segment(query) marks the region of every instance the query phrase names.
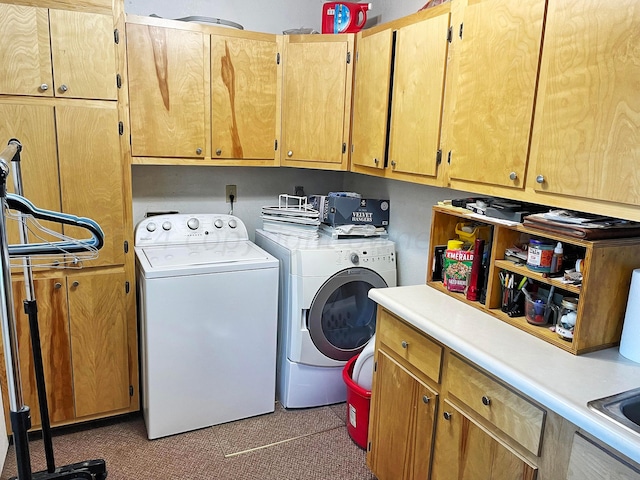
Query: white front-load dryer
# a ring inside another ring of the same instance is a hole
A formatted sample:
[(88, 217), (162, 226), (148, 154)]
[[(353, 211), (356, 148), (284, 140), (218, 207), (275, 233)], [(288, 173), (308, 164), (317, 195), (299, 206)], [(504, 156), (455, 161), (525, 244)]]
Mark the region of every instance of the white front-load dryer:
[(256, 230), (256, 244), (280, 260), (277, 378), (277, 397), (285, 408), (302, 408), (344, 402), (346, 398), (346, 387), (342, 378), (342, 370), (349, 359), (361, 352), (375, 332), (376, 304), (368, 298), (368, 290), (396, 285), (395, 243), (385, 239), (334, 239), (325, 235), (314, 241)]

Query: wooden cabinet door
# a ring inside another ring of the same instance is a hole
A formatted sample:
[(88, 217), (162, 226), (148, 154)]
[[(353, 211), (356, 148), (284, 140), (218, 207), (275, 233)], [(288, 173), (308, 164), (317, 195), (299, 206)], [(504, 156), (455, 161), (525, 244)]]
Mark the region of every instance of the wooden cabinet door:
[(2, 3), (0, 7), (0, 23), (2, 27), (0, 42), (0, 93), (5, 94), (24, 95), (53, 96), (53, 90), (48, 12), (46, 8), (13, 5)]
[[(50, 422), (54, 424), (74, 419), (74, 406), (68, 319), (67, 312), (67, 301), (64, 276), (54, 278), (36, 279), (33, 283), (35, 298), (37, 304), (39, 332), (44, 371)], [(17, 332), (23, 401), (31, 410), (32, 427), (38, 427), (41, 423), (28, 316), (25, 314), (23, 302), (26, 298), (25, 283), (19, 279), (12, 282), (14, 310)], [(4, 367), (0, 378), (7, 423), (10, 430), (8, 389)], [(1, 362), (4, 366), (4, 357)]]
[(369, 417), (375, 422), (370, 425), (370, 444), (369, 455), (370, 467), (379, 480), (426, 479), (428, 475), (433, 437), (434, 418), (437, 402), (437, 394), (381, 350), (377, 356), (377, 362), (372, 397), (372, 410)]
[(440, 143), (445, 74), (448, 47), (447, 36), (451, 15), (447, 12), (436, 17), (400, 28), (396, 33), (396, 50), (391, 111), (391, 120), (389, 150), (389, 167), (394, 171), (418, 175), (437, 176), (437, 153)]
[(275, 142), (277, 137), (278, 103), (278, 65), (277, 60), (278, 48), (276, 35), (254, 34), (251, 38), (238, 38), (211, 34), (212, 158), (231, 159), (275, 159)]
[[(20, 154), (23, 190), (23, 195), (39, 208), (55, 211), (60, 211), (60, 196), (55, 127), (54, 110), (52, 106), (14, 103), (0, 103), (0, 140), (5, 144), (12, 138), (18, 139), (21, 143), (23, 148)], [(17, 221), (7, 218), (7, 231), (9, 244), (19, 244), (20, 240)], [(41, 221), (44, 226), (58, 232), (62, 231), (61, 225), (56, 223)], [(13, 172), (13, 165), (9, 165), (11, 172), (7, 185), (9, 191), (14, 192)], [(39, 231), (40, 239), (29, 236), (31, 242), (39, 241), (43, 238), (50, 240), (57, 239)]]
[(630, 465), (576, 432), (574, 438), (569, 463), (566, 480), (640, 480), (640, 471)]
[(463, 26), (453, 26), (457, 34), (461, 28), (463, 37), (453, 41), (461, 41), (457, 83), (454, 87), (457, 95), (453, 121), (450, 178), (523, 189), (526, 169), (542, 34), (545, 0), (523, 2), (516, 0), (482, 0), (472, 2), (465, 8)]
[(281, 163), (285, 165), (346, 170), (348, 157), (346, 142), (348, 137), (352, 82), (352, 69), (351, 56), (353, 52), (353, 34), (341, 35), (299, 35), (287, 36), (285, 43), (283, 88), (282, 139), (283, 145)]
[[(89, 217), (100, 225), (105, 235), (105, 243), (96, 260), (83, 261), (83, 266), (114, 265), (124, 265), (124, 235), (123, 174), (119, 146), (118, 115), (115, 103), (96, 106), (56, 106), (56, 115), (62, 208), (64, 212), (81, 217)], [(85, 239), (89, 237), (88, 232), (78, 227), (64, 226), (64, 233), (73, 238)]]
[(207, 135), (205, 126), (210, 124), (208, 107), (205, 95), (209, 67), (207, 46), (210, 39), (200, 32), (127, 23), (126, 27), (127, 37), (131, 135), (132, 156), (184, 157), (204, 158)]
[(393, 41), (393, 32), (390, 28), (371, 35), (366, 35), (366, 30), (358, 34), (354, 86), (354, 98), (352, 132), (352, 145), (351, 160), (352, 164), (381, 169), (385, 168), (390, 83)]
[(113, 17), (109, 15), (53, 9), (49, 11), (51, 34), (51, 46), (55, 94), (60, 97), (117, 100), (115, 45)]
[(532, 466), (516, 455), (507, 447), (493, 438), (475, 423), (445, 400), (443, 410), (437, 425), (431, 480), (448, 480), (452, 479), (463, 480), (535, 480), (537, 476), (537, 468)]
[(100, 273), (70, 275), (67, 279), (73, 371), (73, 379), (76, 413), (78, 417), (129, 408), (129, 379), (127, 333), (125, 313), (125, 272)]
[[(600, 0), (593, 2), (549, 2), (545, 31), (545, 42), (541, 65), (540, 82), (533, 132), (529, 184), (538, 191), (636, 205), (640, 203), (640, 101), (637, 80), (640, 76), (640, 4), (634, 0), (612, 3)], [(539, 175), (541, 183), (535, 181)]]

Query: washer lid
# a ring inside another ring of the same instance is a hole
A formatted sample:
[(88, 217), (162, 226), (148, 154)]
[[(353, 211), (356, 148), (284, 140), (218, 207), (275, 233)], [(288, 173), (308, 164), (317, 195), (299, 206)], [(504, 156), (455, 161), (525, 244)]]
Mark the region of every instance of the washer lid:
[(136, 255), (146, 277), (197, 274), (271, 267), (278, 265), (279, 261), (249, 241), (240, 242), (224, 242), (205, 244), (191, 244), (137, 247)]

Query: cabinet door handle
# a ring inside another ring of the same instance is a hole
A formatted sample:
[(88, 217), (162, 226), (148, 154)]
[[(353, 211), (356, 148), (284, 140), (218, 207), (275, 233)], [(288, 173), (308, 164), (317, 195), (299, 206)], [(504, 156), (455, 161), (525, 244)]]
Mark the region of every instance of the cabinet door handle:
[(482, 396), (482, 401), (483, 405), (488, 406), (491, 404), (491, 400), (488, 396), (484, 395), (486, 396)]
[(510, 180), (514, 181), (514, 179), (515, 181), (518, 177), (516, 172), (511, 172), (509, 176)]
[(407, 349), (409, 344), (407, 344), (409, 343), (403, 340), (401, 343), (401, 345), (403, 349)]
[(428, 396), (427, 395), (423, 395), (423, 398), (422, 396), (423, 403), (428, 404), (430, 400)]
[(74, 281), (73, 283), (72, 281), (72, 287), (74, 287), (74, 288), (79, 286), (79, 282), (78, 281)]
[(201, 148), (197, 148), (196, 150), (196, 154), (199, 155), (202, 153), (202, 149)]
[(377, 158), (374, 158), (373, 161), (375, 165), (378, 165), (379, 161)]
[(216, 151), (216, 155), (219, 156), (222, 154), (222, 150), (221, 149), (217, 149)]
[(55, 282), (54, 287), (56, 289), (60, 289), (62, 286), (63, 285), (59, 282)]
[(39, 88), (40, 88), (41, 91), (47, 91), (49, 87), (48, 84), (44, 83), (42, 83)]
[(451, 419), (452, 415), (450, 412), (444, 412), (443, 414), (443, 418), (448, 421), (449, 420)]
[(392, 160), (391, 163), (392, 168), (395, 168), (397, 164), (396, 163), (396, 162)]
[(545, 179), (543, 175), (538, 175), (536, 178), (536, 182), (540, 184), (544, 183), (545, 181)]
[(292, 157), (293, 155), (293, 153), (290, 149), (287, 153), (287, 154), (288, 157)]
[(62, 93), (66, 93), (64, 92), (68, 91), (68, 86), (66, 84), (62, 84), (59, 88), (59, 91)]

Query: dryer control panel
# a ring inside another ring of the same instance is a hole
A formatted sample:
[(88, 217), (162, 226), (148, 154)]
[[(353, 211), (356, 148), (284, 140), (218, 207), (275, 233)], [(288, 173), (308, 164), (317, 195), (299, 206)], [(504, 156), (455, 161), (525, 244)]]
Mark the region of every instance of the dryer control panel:
[(359, 266), (372, 268), (376, 266), (384, 269), (386, 265), (390, 268), (395, 267), (395, 249), (393, 245), (378, 246), (370, 245), (372, 246), (361, 245), (363, 246), (341, 249), (336, 249), (337, 263), (345, 267), (354, 266)]
[(138, 223), (135, 232), (135, 246), (141, 246), (175, 244), (238, 241), (248, 240), (247, 230), (243, 222), (238, 218), (232, 215), (218, 214), (170, 214), (154, 216), (147, 218)]

